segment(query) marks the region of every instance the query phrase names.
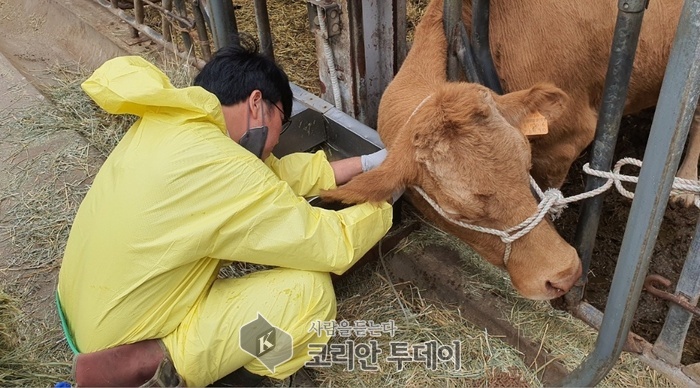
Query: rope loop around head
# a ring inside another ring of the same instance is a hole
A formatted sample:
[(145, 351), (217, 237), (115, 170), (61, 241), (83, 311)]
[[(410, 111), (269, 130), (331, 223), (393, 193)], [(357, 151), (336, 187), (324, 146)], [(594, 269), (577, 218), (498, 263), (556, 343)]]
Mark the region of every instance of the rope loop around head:
[[(505, 244), (504, 265), (507, 265), (512, 249), (512, 243), (525, 235), (535, 228), (544, 218), (548, 213), (554, 221), (560, 216), (569, 203), (578, 201), (596, 196), (606, 191), (614, 185), (618, 191), (624, 196), (631, 199), (634, 197), (634, 193), (624, 188), (622, 182), (638, 183), (638, 177), (621, 174), (622, 167), (626, 165), (633, 165), (641, 168), (642, 164), (640, 160), (632, 158), (622, 158), (616, 164), (612, 172), (601, 171), (590, 168), (587, 162), (583, 167), (583, 171), (587, 174), (608, 180), (598, 188), (569, 197), (565, 197), (560, 190), (553, 188), (543, 191), (530, 175), (530, 184), (539, 199), (536, 212), (521, 223), (504, 230), (483, 227), (455, 219), (444, 211), (438, 204), (419, 187), (413, 186), (416, 191), (435, 211), (452, 224), (471, 230), (496, 236)], [(673, 189), (675, 193), (695, 193), (695, 206), (700, 207), (700, 182), (686, 179), (674, 178)], [(429, 95), (416, 109), (415, 113), (430, 97)]]
[(557, 206), (563, 197), (560, 191), (555, 189), (550, 189), (544, 194), (545, 198), (539, 203), (537, 212), (519, 224), (505, 230), (484, 227), (454, 219), (451, 215), (447, 214), (428, 194), (419, 187), (413, 186), (414, 190), (440, 215), (449, 222), (463, 228), (499, 237), (501, 241), (505, 244), (504, 260), (504, 266), (508, 263), (512, 249), (512, 243), (528, 233), (539, 224), (553, 207)]

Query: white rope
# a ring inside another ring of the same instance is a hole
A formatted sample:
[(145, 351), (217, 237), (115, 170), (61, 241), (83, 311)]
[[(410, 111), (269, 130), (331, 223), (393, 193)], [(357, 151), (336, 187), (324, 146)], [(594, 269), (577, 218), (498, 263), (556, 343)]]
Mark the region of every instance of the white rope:
[[(531, 216), (516, 226), (503, 230), (483, 227), (453, 219), (431, 198), (421, 188), (414, 186), (415, 190), (429, 203), (434, 210), (448, 221), (463, 228), (497, 236), (506, 245), (503, 262), (506, 266), (510, 256), (512, 243), (532, 230), (543, 220), (546, 214), (550, 214), (553, 220), (559, 217), (568, 204), (596, 196), (608, 190), (614, 184), (620, 194), (630, 199), (634, 198), (634, 193), (627, 190), (622, 186), (622, 182), (638, 183), (638, 177), (625, 175), (620, 173), (622, 167), (629, 164), (642, 168), (642, 162), (633, 158), (623, 158), (617, 162), (612, 172), (601, 171), (590, 168), (587, 162), (583, 167), (584, 172), (590, 175), (607, 179), (606, 183), (595, 189), (574, 196), (564, 197), (560, 190), (551, 188), (543, 192), (530, 175), (530, 184), (540, 199), (536, 212)], [(674, 178), (673, 189), (675, 193), (695, 193), (695, 206), (700, 207), (700, 182), (681, 178)]]
[(334, 100), (334, 106), (342, 111), (343, 107), (341, 94), (337, 72), (333, 54), (329, 41), (329, 38), (326, 26), (326, 18), (325, 13), (319, 5), (317, 8), (317, 14), (319, 26), (320, 36), (322, 43), (323, 50), (329, 70), (329, 74)]
[(463, 228), (479, 232), (493, 235), (499, 237), (505, 245), (504, 260), (504, 265), (507, 265), (510, 256), (512, 243), (532, 230), (541, 222), (551, 209), (555, 208), (554, 212), (560, 212), (564, 208), (558, 209), (561, 203), (566, 200), (558, 189), (550, 189), (543, 193), (544, 196), (538, 205), (537, 212), (516, 226), (503, 230), (483, 227), (453, 219), (433, 200), (420, 187), (414, 186), (413, 188), (429, 203), (434, 210), (448, 221)]
[[(612, 172), (601, 171), (590, 168), (587, 162), (583, 167), (584, 172), (590, 175), (604, 178), (608, 180), (602, 187), (609, 188), (614, 184), (618, 192), (622, 195), (630, 199), (634, 199), (634, 193), (626, 189), (622, 186), (622, 182), (638, 183), (638, 177), (621, 174), (621, 168), (626, 165), (632, 165), (642, 168), (642, 161), (632, 158), (622, 158), (615, 165)], [(686, 179), (675, 177), (673, 181), (671, 194), (676, 195), (686, 193), (695, 195), (694, 205), (700, 209), (700, 181)]]

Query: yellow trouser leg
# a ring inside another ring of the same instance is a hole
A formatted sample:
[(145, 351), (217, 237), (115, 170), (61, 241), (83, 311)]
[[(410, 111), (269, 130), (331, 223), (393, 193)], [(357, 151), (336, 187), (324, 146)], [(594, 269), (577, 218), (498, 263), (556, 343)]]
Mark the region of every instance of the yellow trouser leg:
[[(309, 332), (311, 322), (318, 320), (331, 320), (335, 318), (336, 308), (335, 296), (329, 274), (279, 268), (255, 273), (236, 279), (219, 279), (214, 282), (208, 294), (194, 307), (176, 330), (162, 340), (169, 351), (177, 371), (185, 379), (187, 386), (205, 386), (244, 366), (252, 373), (282, 379), (295, 372), (311, 359), (307, 353), (309, 343), (327, 343), (329, 337), (323, 336), (319, 337), (316, 332)], [(272, 374), (265, 365), (241, 349), (239, 333), (241, 327), (258, 318), (258, 314), (262, 315), (270, 324), (288, 333), (293, 339), (292, 358), (281, 365), (276, 365)]]

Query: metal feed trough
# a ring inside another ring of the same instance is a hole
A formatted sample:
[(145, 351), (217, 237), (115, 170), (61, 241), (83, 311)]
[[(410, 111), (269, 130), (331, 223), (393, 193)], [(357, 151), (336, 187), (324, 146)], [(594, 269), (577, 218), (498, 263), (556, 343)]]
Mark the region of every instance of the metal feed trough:
[[(655, 279), (646, 279), (651, 255), (700, 92), (700, 0), (686, 0), (680, 20), (652, 126), (645, 159), (632, 205), (605, 311), (601, 312), (583, 300), (583, 289), (586, 285), (603, 201), (602, 195), (589, 199), (582, 208), (575, 244), (584, 268), (582, 277), (575, 288), (566, 295), (567, 310), (600, 331), (595, 347), (584, 361), (558, 385), (593, 386), (605, 377), (624, 349), (637, 354), (642, 361), (662, 372), (680, 386), (700, 385), (700, 364), (681, 365), (680, 360), (690, 321), (698, 312), (697, 303), (700, 296), (700, 221), (674, 294), (650, 288), (657, 295), (672, 302), (662, 332), (653, 345), (629, 332), (645, 279), (650, 286)], [(307, 0), (310, 24), (316, 32), (321, 82), (331, 87), (319, 98), (294, 85), (293, 131), (288, 131), (274, 153), (281, 155), (295, 151), (323, 148), (334, 158), (369, 153), (382, 146), (375, 131), (377, 107), (382, 93), (400, 66), (406, 53), (406, 0)], [(200, 68), (217, 48), (230, 44), (231, 32), (237, 30), (234, 7), (230, 0), (161, 0), (160, 4), (145, 0), (134, 0), (134, 16), (119, 9), (117, 0), (94, 0), (130, 24), (135, 38), (142, 34)], [(610, 169), (641, 25), (648, 0), (619, 0), (617, 22), (590, 167), (605, 171)], [(473, 36), (469, 36), (461, 20), (462, 0), (445, 0), (445, 31), (451, 46), (448, 58), (448, 77), (456, 80), (461, 72), (472, 82), (479, 82), (501, 94), (501, 89), (488, 46), (489, 0), (473, 0)], [(266, 0), (255, 0), (256, 22), (263, 52), (274, 58)], [(156, 8), (162, 16), (162, 35), (144, 24), (144, 4)], [(601, 186), (604, 180), (588, 176), (586, 191)], [(172, 43), (175, 32), (180, 35), (179, 44)], [(335, 72), (343, 69), (342, 82)]]

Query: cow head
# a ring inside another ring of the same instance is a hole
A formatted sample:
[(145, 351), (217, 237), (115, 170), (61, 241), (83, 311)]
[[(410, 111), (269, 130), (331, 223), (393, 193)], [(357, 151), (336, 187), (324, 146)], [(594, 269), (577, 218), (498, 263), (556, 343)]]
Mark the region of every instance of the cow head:
[(408, 195), (416, 207), (429, 218), (470, 245), (484, 258), (493, 264), (507, 269), (514, 287), (524, 296), (531, 299), (550, 299), (560, 296), (570, 289), (581, 273), (581, 265), (576, 251), (559, 236), (550, 221), (543, 221), (527, 234), (512, 243), (509, 261), (504, 263), (505, 245), (498, 237), (462, 228), (449, 223), (410, 188), (419, 186), (451, 219), (488, 228), (505, 230), (519, 224), (537, 211), (537, 203), (529, 187), (530, 147), (527, 138), (519, 129), (528, 115), (538, 112), (549, 120), (556, 118), (564, 108), (567, 97), (560, 89), (548, 84), (540, 84), (529, 89), (500, 96), (477, 84), (461, 83), (445, 83), (439, 87), (416, 109), (414, 104), (405, 114), (404, 124), (399, 128), (382, 128), (383, 138), (389, 137), (387, 158), (380, 167), (356, 177), (345, 185), (322, 194), (323, 199), (347, 203), (378, 202), (391, 198), (392, 193), (404, 186), (409, 189)]

